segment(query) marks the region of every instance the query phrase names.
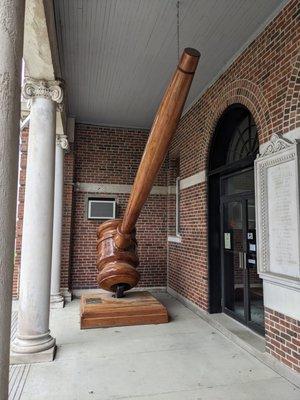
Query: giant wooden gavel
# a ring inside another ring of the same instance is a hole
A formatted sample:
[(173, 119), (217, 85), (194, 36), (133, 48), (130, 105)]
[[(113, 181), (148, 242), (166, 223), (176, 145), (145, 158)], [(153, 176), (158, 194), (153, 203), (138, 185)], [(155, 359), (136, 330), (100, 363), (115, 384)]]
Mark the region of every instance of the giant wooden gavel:
[(124, 291), (128, 290), (137, 285), (140, 275), (136, 268), (138, 264), (138, 258), (136, 250), (137, 245), (135, 237), (135, 226), (143, 206), (149, 195), (158, 172), (166, 156), (172, 138), (176, 131), (200, 56), (197, 50), (190, 48), (186, 48), (183, 53), (174, 75), (168, 87), (155, 117), (145, 149), (133, 186), (129, 200), (123, 219), (110, 220), (99, 226), (97, 233), (97, 250), (98, 254), (97, 265), (99, 272), (97, 280), (100, 287), (109, 291), (116, 292), (117, 297), (123, 297)]

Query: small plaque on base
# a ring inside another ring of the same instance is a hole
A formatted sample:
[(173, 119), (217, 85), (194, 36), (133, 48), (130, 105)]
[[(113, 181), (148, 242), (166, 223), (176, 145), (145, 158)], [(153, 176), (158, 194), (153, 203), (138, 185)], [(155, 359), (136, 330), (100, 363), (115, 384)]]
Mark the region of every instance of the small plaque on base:
[(116, 298), (110, 293), (90, 294), (81, 296), (80, 313), (80, 319), (81, 329), (136, 325), (159, 324), (168, 322), (168, 314), (166, 308), (154, 297), (149, 292), (141, 291), (139, 292), (130, 292), (126, 293), (126, 297), (120, 298)]

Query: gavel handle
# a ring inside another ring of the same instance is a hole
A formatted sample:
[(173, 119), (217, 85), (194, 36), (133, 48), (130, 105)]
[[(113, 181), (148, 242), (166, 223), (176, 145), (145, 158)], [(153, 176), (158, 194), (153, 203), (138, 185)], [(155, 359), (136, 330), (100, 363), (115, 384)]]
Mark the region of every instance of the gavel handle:
[(151, 129), (149, 136), (133, 186), (127, 207), (122, 221), (118, 228), (118, 232), (115, 238), (116, 247), (125, 248), (130, 244), (130, 234), (134, 228), (143, 207), (150, 193), (159, 170), (167, 154), (172, 138), (176, 131), (193, 78), (199, 60), (200, 54), (196, 49), (186, 48), (183, 53), (179, 63), (158, 110)]

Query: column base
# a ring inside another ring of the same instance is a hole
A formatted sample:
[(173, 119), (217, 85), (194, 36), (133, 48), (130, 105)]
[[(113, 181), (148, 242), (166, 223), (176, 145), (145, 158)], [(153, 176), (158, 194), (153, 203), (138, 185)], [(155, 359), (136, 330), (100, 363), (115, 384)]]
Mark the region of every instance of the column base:
[(64, 308), (65, 303), (64, 298), (61, 294), (57, 294), (55, 295), (51, 295), (50, 300), (50, 309), (55, 309)]
[(11, 363), (15, 364), (24, 363), (29, 363), (42, 362), (53, 361), (55, 353), (56, 343), (55, 339), (50, 335), (49, 329), (46, 333), (37, 335), (22, 335), (18, 333), (11, 345)]
[(37, 363), (50, 362), (54, 360), (56, 351), (56, 347), (54, 344), (54, 346), (46, 350), (40, 352), (34, 353), (17, 353), (13, 351), (11, 351), (10, 356), (10, 364), (28, 364)]
[(61, 293), (64, 298), (65, 302), (71, 302), (73, 297), (72, 292), (71, 293), (70, 289), (66, 288), (61, 288)]

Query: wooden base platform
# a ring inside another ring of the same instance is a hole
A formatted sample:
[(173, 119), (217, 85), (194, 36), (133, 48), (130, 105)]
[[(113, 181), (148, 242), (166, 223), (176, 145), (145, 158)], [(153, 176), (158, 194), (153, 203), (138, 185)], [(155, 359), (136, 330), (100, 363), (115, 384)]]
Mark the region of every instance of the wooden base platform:
[(139, 292), (130, 292), (126, 293), (126, 297), (118, 299), (112, 296), (112, 293), (90, 294), (81, 296), (80, 311), (80, 319), (81, 329), (121, 326), (138, 325), (168, 323), (168, 314), (166, 308), (155, 298), (149, 292), (141, 291)]

